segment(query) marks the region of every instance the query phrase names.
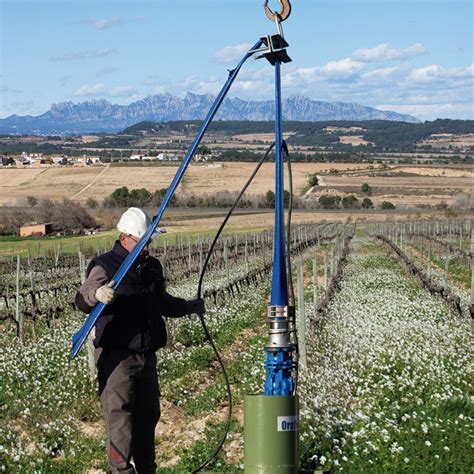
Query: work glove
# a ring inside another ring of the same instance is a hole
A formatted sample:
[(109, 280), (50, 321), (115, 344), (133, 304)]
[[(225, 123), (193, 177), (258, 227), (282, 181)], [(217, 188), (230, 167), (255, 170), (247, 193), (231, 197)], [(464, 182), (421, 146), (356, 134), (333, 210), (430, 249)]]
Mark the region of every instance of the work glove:
[(95, 296), (98, 301), (106, 305), (108, 305), (112, 303), (116, 297), (116, 291), (112, 288), (114, 284), (114, 280), (111, 280), (110, 282), (98, 288), (95, 293)]
[(187, 310), (187, 314), (198, 314), (200, 315), (205, 314), (205, 307), (204, 300), (202, 299), (197, 299), (193, 300), (188, 300), (187, 303), (188, 308)]

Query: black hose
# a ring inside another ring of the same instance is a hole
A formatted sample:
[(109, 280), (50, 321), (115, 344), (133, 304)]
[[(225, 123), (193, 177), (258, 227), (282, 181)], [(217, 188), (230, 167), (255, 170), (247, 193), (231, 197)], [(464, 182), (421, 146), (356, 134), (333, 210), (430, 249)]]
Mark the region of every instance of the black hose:
[(273, 142), (268, 148), (264, 156), (261, 158), (252, 174), (248, 179), (244, 186), (240, 192), (231, 208), (229, 210), (224, 220), (218, 230), (211, 245), (207, 255), (200, 275), (198, 287), (197, 297), (201, 299), (202, 289), (202, 284), (204, 275), (213, 251), (218, 239), (220, 236), (226, 224), (240, 201), (241, 198), (253, 180), (255, 176), (259, 170), (264, 161), (267, 159), (269, 154), (275, 145)]
[(291, 270), (291, 224), (293, 205), (293, 181), (291, 161), (286, 141), (283, 141), (283, 150), (287, 159), (288, 172), (289, 182), (289, 201), (287, 221), (287, 257), (288, 277), (290, 292), (291, 302), (294, 306), (295, 300), (295, 296), (294, 287)]
[[(218, 445), (206, 461), (193, 471), (193, 474), (199, 472), (206, 467), (216, 458), (222, 447), (226, 439), (229, 432), (232, 418), (232, 394), (229, 379), (223, 362), (211, 336), (206, 325), (203, 315), (199, 315), (200, 321), (206, 336), (214, 351), (222, 370), (226, 385), (228, 405), (228, 413), (225, 431)], [(211, 245), (202, 268), (199, 280), (197, 294), (199, 300), (202, 296), (202, 285), (205, 272), (217, 241), (225, 226), (246, 190), (253, 180), (255, 176), (275, 145), (273, 142), (268, 148), (265, 154), (258, 163), (255, 169), (243, 187), (218, 230)]]
[[(291, 225), (293, 205), (293, 180), (291, 160), (288, 148), (286, 141), (283, 141), (283, 150), (287, 159), (289, 183), (289, 200), (287, 220), (287, 274), (289, 285), (291, 302), (291, 306), (295, 307), (295, 298), (294, 285), (292, 275), (291, 250)], [(295, 374), (293, 395), (296, 395), (298, 386), (299, 372), (299, 353), (298, 336), (296, 328), (296, 313), (293, 311), (292, 318), (292, 332), (294, 337), (295, 351)]]

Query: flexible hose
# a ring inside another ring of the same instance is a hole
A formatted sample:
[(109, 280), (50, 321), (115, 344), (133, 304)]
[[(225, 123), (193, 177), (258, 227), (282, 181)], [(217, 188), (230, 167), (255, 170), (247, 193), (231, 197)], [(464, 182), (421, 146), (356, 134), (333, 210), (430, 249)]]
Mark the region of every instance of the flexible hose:
[(264, 156), (260, 160), (257, 165), (257, 166), (241, 190), (234, 203), (228, 212), (224, 220), (218, 230), (211, 245), (207, 255), (200, 275), (198, 287), (197, 297), (201, 299), (202, 289), (202, 284), (205, 272), (217, 241), (221, 234), (226, 224), (240, 201), (241, 198), (259, 170), (261, 166), (268, 157), (268, 156), (275, 145), (273, 142), (268, 148)]
[(204, 463), (200, 465), (197, 469), (193, 471), (193, 474), (197, 473), (208, 466), (217, 456), (221, 449), (227, 437), (230, 427), (232, 415), (232, 393), (227, 373), (223, 362), (212, 338), (205, 323), (203, 315), (199, 315), (200, 321), (206, 336), (214, 352), (222, 370), (225, 381), (227, 393), (228, 407), (228, 416), (224, 435), (218, 445), (212, 453)]
[(287, 220), (287, 255), (288, 277), (290, 292), (291, 303), (294, 305), (295, 301), (295, 296), (294, 287), (291, 270), (291, 224), (293, 205), (293, 181), (291, 161), (286, 141), (283, 141), (283, 149), (285, 153), (287, 160), (289, 183), (289, 202)]
[[(287, 276), (289, 284), (291, 304), (294, 308), (295, 304), (295, 296), (293, 279), (292, 274), (291, 251), (291, 225), (293, 205), (293, 179), (290, 155), (286, 141), (283, 141), (283, 148), (287, 161), (289, 184), (289, 200), (287, 220)], [(291, 331), (294, 337), (295, 351), (295, 371), (293, 395), (296, 395), (298, 386), (299, 372), (299, 353), (298, 336), (296, 328), (296, 313), (294, 313), (292, 317), (292, 324), (293, 326)]]
[[(212, 338), (209, 332), (206, 324), (203, 315), (199, 315), (200, 321), (206, 336), (217, 358), (222, 370), (226, 386), (228, 405), (228, 412), (226, 425), (224, 433), (219, 443), (207, 460), (192, 472), (197, 473), (208, 466), (215, 459), (222, 448), (229, 432), (232, 418), (232, 394), (228, 375), (223, 362)], [(265, 154), (258, 163), (255, 169), (243, 187), (218, 230), (211, 245), (202, 268), (199, 280), (197, 294), (199, 300), (202, 296), (202, 285), (204, 276), (216, 244), (225, 226), (241, 199), (246, 190), (253, 180), (255, 176), (275, 145), (273, 142), (268, 148)]]

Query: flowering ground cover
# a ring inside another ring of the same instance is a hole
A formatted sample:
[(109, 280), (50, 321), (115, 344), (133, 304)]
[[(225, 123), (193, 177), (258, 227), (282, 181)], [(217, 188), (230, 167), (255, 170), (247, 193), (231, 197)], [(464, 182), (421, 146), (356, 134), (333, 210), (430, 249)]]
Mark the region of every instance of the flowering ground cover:
[[(315, 322), (311, 273), (314, 248), (307, 249), (305, 284), (306, 313), (312, 321), (307, 330), (308, 369), (300, 371), (301, 428), (300, 449), (302, 466), (333, 471), (370, 473), (389, 472), (398, 473), (471, 472), (471, 453), (474, 435), (471, 396), (472, 377), (471, 322), (452, 313), (442, 300), (433, 297), (408, 275), (388, 247), (359, 231), (351, 244), (351, 251), (340, 286), (322, 321)], [(104, 441), (105, 435), (95, 383), (89, 380), (86, 351), (82, 351), (74, 361), (70, 361), (70, 337), (85, 317), (73, 312), (68, 303), (77, 285), (76, 269), (59, 269), (48, 276), (53, 284), (59, 274), (72, 291), (59, 294), (54, 302), (65, 308), (51, 326), (39, 317), (34, 335), (27, 329), (23, 345), (18, 343), (13, 326), (4, 326), (0, 332), (0, 472), (106, 472)], [(225, 387), (218, 364), (196, 317), (187, 317), (168, 321), (170, 346), (158, 353), (163, 415), (156, 432), (158, 473), (190, 472), (206, 459), (216, 445), (225, 425), (227, 406)], [(243, 466), (243, 395), (262, 391), (264, 373), (263, 366), (267, 327), (265, 318), (270, 280), (269, 275), (215, 305), (208, 300), (206, 321), (225, 362), (233, 390), (233, 409), (232, 432), (218, 458), (208, 469), (216, 471), (240, 471)], [(269, 262), (270, 256), (261, 254), (208, 273), (203, 290), (222, 287)], [(338, 246), (333, 243), (320, 246), (318, 252), (319, 299), (324, 297), (324, 255), (328, 270), (334, 266), (331, 257)], [(189, 298), (196, 297), (196, 275), (176, 277), (170, 293)], [(54, 296), (45, 295), (41, 303), (45, 308)], [(464, 306), (467, 302), (467, 293), (458, 287)], [(30, 276), (26, 271), (21, 277), (27, 286)], [(38, 272), (38, 284), (49, 286)]]
[[(433, 297), (405, 274), (398, 262), (382, 244), (359, 237), (353, 244), (354, 248), (341, 284), (341, 289), (332, 302), (328, 313), (319, 329), (315, 326), (308, 337), (308, 369), (302, 373), (301, 388), (302, 407), (301, 414), (303, 428), (301, 433), (302, 463), (307, 466), (347, 472), (402, 472), (421, 473), (444, 472), (471, 472), (473, 440), (473, 410), (470, 395), (472, 372), (471, 326), (469, 321), (452, 314), (443, 302)], [(307, 312), (312, 315), (312, 304), (307, 304)]]
[[(70, 337), (84, 318), (65, 304), (66, 310), (51, 328), (41, 318), (36, 325), (36, 338), (29, 334), (23, 345), (19, 343), (12, 328), (0, 332), (0, 471), (8, 472), (86, 472), (92, 469), (106, 471), (104, 442), (105, 436), (95, 382), (89, 381), (86, 351), (82, 351), (74, 361), (70, 361)], [(188, 442), (182, 443), (173, 438), (175, 459), (162, 472), (180, 472), (194, 468), (208, 456), (216, 444), (215, 438), (222, 434), (222, 405), (225, 400), (225, 390), (215, 363), (215, 357), (208, 345), (197, 317), (186, 317), (169, 321), (171, 347), (161, 351), (159, 369), (164, 405), (179, 407), (182, 433), (173, 433), (182, 437), (189, 433)], [(209, 303), (206, 322), (219, 350), (229, 355), (226, 360), (231, 382), (240, 386), (235, 395), (254, 391), (262, 384), (254, 370), (257, 349), (263, 356), (261, 331), (255, 330), (261, 323), (266, 303), (267, 285), (249, 288), (239, 294), (239, 300), (229, 300), (217, 307)], [(211, 287), (218, 287), (244, 274), (247, 266), (243, 263), (227, 271), (210, 272), (205, 284)], [(191, 279), (182, 280), (171, 292), (186, 297), (195, 297), (195, 282)], [(188, 429), (190, 421), (205, 417), (206, 421), (192, 431)], [(233, 460), (226, 461), (224, 452), (221, 460), (216, 461), (219, 466), (232, 465)], [(257, 257), (250, 264), (250, 270), (263, 264)], [(243, 346), (231, 351), (231, 346), (240, 338)], [(166, 463), (166, 454), (159, 453), (158, 460)], [(71, 294), (62, 297), (70, 300), (75, 290), (71, 284)], [(235, 432), (243, 429), (234, 421)], [(158, 436), (159, 441), (166, 441), (166, 436)], [(203, 382), (192, 385), (190, 379)], [(215, 419), (208, 415), (216, 413)]]

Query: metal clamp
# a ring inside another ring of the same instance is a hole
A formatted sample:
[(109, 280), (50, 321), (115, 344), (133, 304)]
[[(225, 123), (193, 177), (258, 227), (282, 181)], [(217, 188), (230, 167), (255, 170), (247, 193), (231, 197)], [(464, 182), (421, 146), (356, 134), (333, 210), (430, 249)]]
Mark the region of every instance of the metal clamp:
[(267, 351), (286, 349), (292, 350), (293, 346), (290, 340), (289, 334), (288, 317), (288, 306), (278, 306), (270, 305), (267, 311), (269, 322), (269, 342), (266, 346)]
[(279, 0), (281, 7), (281, 11), (278, 13), (272, 11), (268, 5), (269, 0), (265, 0), (264, 8), (268, 18), (272, 21), (276, 21), (279, 20), (280, 22), (284, 21), (288, 18), (291, 13), (291, 4), (289, 0)]

